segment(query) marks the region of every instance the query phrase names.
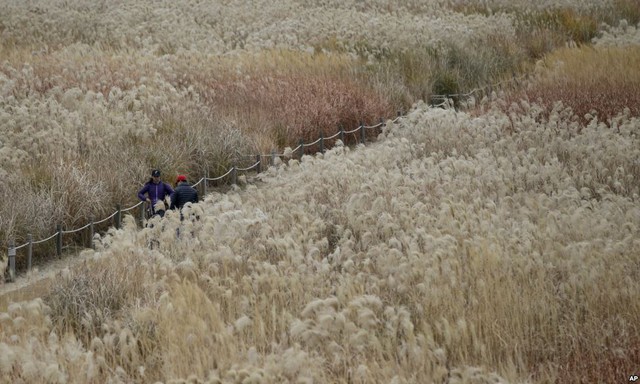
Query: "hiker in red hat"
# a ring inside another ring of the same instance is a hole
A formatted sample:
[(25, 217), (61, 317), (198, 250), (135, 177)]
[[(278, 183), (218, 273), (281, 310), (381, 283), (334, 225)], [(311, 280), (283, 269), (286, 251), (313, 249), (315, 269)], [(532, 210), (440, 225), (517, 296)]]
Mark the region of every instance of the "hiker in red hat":
[(177, 209), (181, 210), (186, 203), (197, 203), (199, 199), (197, 190), (188, 182), (185, 175), (178, 175), (176, 182), (176, 187), (174, 192), (170, 198), (171, 200), (170, 209)]

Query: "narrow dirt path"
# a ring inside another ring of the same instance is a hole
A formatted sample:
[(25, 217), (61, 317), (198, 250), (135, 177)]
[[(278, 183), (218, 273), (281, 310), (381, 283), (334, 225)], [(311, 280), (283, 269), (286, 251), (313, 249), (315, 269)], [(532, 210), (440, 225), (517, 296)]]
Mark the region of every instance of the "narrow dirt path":
[(10, 303), (34, 299), (41, 296), (46, 293), (51, 286), (55, 283), (56, 277), (64, 271), (82, 263), (89, 257), (80, 253), (73, 252), (59, 259), (55, 259), (37, 267), (34, 267), (31, 272), (18, 275), (13, 282), (0, 283), (0, 312), (5, 312)]
[[(48, 292), (60, 274), (66, 270), (82, 264), (90, 256), (84, 255), (83, 256), (79, 250), (66, 253), (62, 258), (56, 258), (43, 264), (33, 268), (31, 272), (19, 274), (13, 282), (2, 282), (0, 278), (0, 312), (5, 312), (10, 304), (12, 303), (35, 299), (44, 295)], [(252, 175), (245, 179), (245, 184), (262, 185), (257, 176)], [(230, 189), (230, 186), (218, 186), (211, 189), (223, 194)], [(368, 145), (375, 145), (377, 140), (369, 139)]]

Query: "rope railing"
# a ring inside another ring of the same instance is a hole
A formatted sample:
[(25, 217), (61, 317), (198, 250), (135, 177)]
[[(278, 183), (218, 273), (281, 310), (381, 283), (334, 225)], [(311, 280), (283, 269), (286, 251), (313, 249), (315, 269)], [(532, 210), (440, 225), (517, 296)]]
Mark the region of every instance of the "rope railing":
[(224, 178), (233, 172), (234, 168), (233, 167), (227, 171), (224, 175), (218, 177), (212, 178), (205, 178), (205, 181), (215, 181), (220, 180)]
[(198, 186), (201, 182), (205, 181), (206, 177), (202, 177), (202, 178), (198, 180), (199, 181), (193, 184), (192, 183), (192, 187), (194, 187), (194, 188)]
[(127, 212), (134, 209), (143, 204), (143, 202), (141, 201), (136, 204), (128, 208), (122, 209), (121, 212)]
[[(516, 84), (528, 79), (528, 75), (513, 76), (513, 77), (488, 85), (479, 88), (475, 88), (467, 93), (438, 94), (429, 95), (431, 100), (444, 100), (452, 98), (469, 97), (475, 94), (480, 92), (484, 92), (487, 90), (492, 91), (496, 88), (498, 88), (502, 85), (516, 82)], [(430, 105), (433, 107), (443, 106), (442, 102), (441, 104), (435, 105)]]
[(308, 147), (318, 144), (322, 139), (323, 138), (319, 138), (315, 141), (310, 143), (305, 144), (301, 144), (304, 146), (302, 147)]
[(447, 99), (442, 102), (441, 103), (432, 105), (432, 107), (434, 107), (438, 108), (446, 105), (449, 104), (448, 99)]
[(369, 126), (363, 126), (363, 128), (368, 129), (376, 129), (381, 127), (385, 124), (381, 122), (382, 123), (375, 124), (377, 125)]
[(343, 131), (344, 134), (349, 134), (354, 133), (360, 130), (361, 128), (359, 127), (355, 129), (350, 131)]
[(82, 227), (77, 229), (69, 230), (64, 230), (63, 229), (62, 234), (67, 234), (76, 233), (87, 228), (93, 224), (96, 224), (94, 223), (89, 223)]
[(118, 213), (118, 211), (115, 212), (109, 216), (101, 220), (94, 223), (94, 225), (100, 224), (105, 222), (111, 219), (117, 215)]
[[(121, 224), (121, 216), (123, 212), (128, 212), (140, 207), (140, 222), (144, 221), (145, 207), (145, 202), (141, 201), (125, 209), (118, 209), (107, 217), (98, 221), (93, 221), (77, 229), (63, 230), (58, 225), (58, 230), (52, 235), (44, 239), (34, 241), (30, 239), (31, 235), (28, 235), (29, 241), (20, 245), (14, 245), (11, 239), (9, 243), (9, 270), (12, 281), (15, 274), (15, 252), (29, 245), (29, 252), (28, 265), (31, 270), (31, 260), (32, 246), (57, 238), (56, 246), (58, 257), (61, 253), (62, 235), (76, 233), (88, 228), (92, 229), (90, 238), (93, 238), (94, 226), (107, 222), (115, 217), (115, 225), (118, 229)], [(205, 195), (207, 190), (207, 182), (221, 180), (231, 175), (233, 184), (237, 184), (237, 172), (245, 172), (255, 169), (261, 174), (263, 157), (274, 161), (276, 157), (287, 157), (286, 153), (276, 153), (275, 151), (270, 154), (247, 155), (243, 157), (254, 157), (257, 161), (247, 168), (240, 168), (233, 166), (222, 175), (217, 177), (208, 177), (208, 173), (191, 186), (195, 187), (202, 183)], [(327, 137), (322, 136), (311, 143), (304, 143), (301, 139), (298, 146), (292, 149), (291, 153), (301, 152), (300, 157), (304, 154), (304, 149), (319, 144), (320, 148), (319, 152), (324, 152), (324, 140), (333, 140), (339, 136), (344, 143), (345, 135), (360, 132), (360, 143), (365, 144), (365, 129), (378, 129), (383, 127), (387, 124), (381, 120), (378, 124), (369, 126), (362, 123), (355, 129), (347, 131), (341, 128), (337, 133)], [(469, 97), (479, 92), (483, 92), (487, 89), (491, 92), (502, 84), (522, 80), (526, 76), (514, 77), (513, 78), (480, 88), (476, 88), (466, 93), (446, 94), (435, 94), (430, 96), (432, 107), (443, 107), (452, 105), (452, 98), (458, 97)], [(389, 121), (393, 124), (397, 123), (403, 116), (399, 111), (396, 118)], [(435, 105), (433, 100), (443, 100)]]
[[(30, 244), (28, 243), (24, 243), (26, 244), (23, 244), (19, 246), (14, 247), (15, 250), (18, 250)], [(58, 233), (54, 234), (51, 238), (56, 236), (57, 234)]]
[[(49, 237), (48, 238), (36, 241), (32, 241), (31, 244), (37, 245), (38, 244), (46, 242), (50, 240), (59, 235), (59, 232), (57, 232), (55, 233)], [(17, 249), (23, 247), (29, 244), (30, 243), (26, 243), (18, 247), (15, 248)]]
[[(324, 138), (326, 140), (331, 140), (339, 136), (344, 132), (342, 131), (340, 131), (335, 134), (331, 136)], [(292, 151), (294, 152), (300, 147), (297, 147), (297, 148)]]
[(245, 168), (237, 168), (238, 171), (248, 171), (258, 166), (260, 163), (258, 160), (257, 162), (252, 165), (252, 166)]

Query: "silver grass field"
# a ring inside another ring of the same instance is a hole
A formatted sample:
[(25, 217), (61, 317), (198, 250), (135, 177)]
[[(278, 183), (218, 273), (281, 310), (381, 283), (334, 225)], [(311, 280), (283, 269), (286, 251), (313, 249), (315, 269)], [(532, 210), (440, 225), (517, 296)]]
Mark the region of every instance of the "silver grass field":
[[(582, 342), (619, 348), (621, 354), (630, 348), (618, 334), (637, 337), (637, 319), (640, 312), (637, 260), (640, 249), (640, 208), (638, 204), (638, 119), (622, 119), (615, 130), (594, 122), (577, 135), (568, 115), (559, 110), (548, 121), (535, 123), (536, 105), (520, 105), (512, 118), (496, 110), (479, 117), (419, 105), (396, 124), (389, 124), (376, 144), (352, 149), (339, 145), (323, 155), (308, 156), (268, 170), (258, 184), (224, 194), (214, 193), (186, 211), (183, 223), (173, 211), (151, 229), (137, 229), (131, 219), (124, 229), (106, 234), (84, 269), (63, 274), (54, 290), (67, 290), (63, 299), (79, 301), (76, 311), (67, 313), (65, 322), (78, 321), (73, 332), (53, 332), (55, 318), (42, 299), (14, 304), (2, 316), (0, 372), (6, 381), (17, 375), (28, 382), (140, 382), (196, 378), (205, 382), (329, 382), (349, 379), (355, 382), (527, 382), (527, 359), (562, 353), (573, 343)], [(136, 294), (115, 319), (92, 302), (104, 299), (101, 287), (111, 287), (108, 294)], [(553, 381), (554, 367), (547, 368), (541, 381)], [(86, 348), (77, 339), (93, 337)], [(77, 285), (89, 284), (85, 293)]]
[[(81, 251), (83, 260), (57, 273), (52, 286), (30, 301), (11, 302), (0, 312), (0, 383), (493, 383), (625, 382), (640, 371), (640, 119), (626, 108), (602, 122), (597, 116), (578, 116), (558, 100), (549, 111), (534, 100), (514, 100), (503, 90), (470, 99), (463, 108), (437, 108), (417, 99), (398, 121), (387, 120), (376, 140), (361, 146), (338, 142), (325, 152), (299, 158), (286, 146), (283, 159), (254, 178), (242, 176), (226, 193), (216, 190), (186, 208), (151, 220), (141, 229), (134, 217), (96, 237), (96, 249)], [(55, 219), (63, 217), (77, 224), (123, 191), (134, 195), (150, 161), (181, 170), (194, 159), (215, 167), (232, 152), (254, 150), (263, 137), (238, 127), (245, 123), (223, 115), (188, 81), (232, 75), (249, 82), (252, 65), (282, 67), (288, 57), (300, 67), (366, 69), (395, 45), (409, 50), (445, 41), (467, 45), (475, 35), (499, 35), (508, 39), (516, 32), (509, 12), (466, 14), (450, 10), (461, 5), (500, 9), (512, 6), (526, 14), (553, 5), (568, 9), (600, 9), (602, 1), (115, 1), (112, 5), (94, 0), (24, 2), (7, 0), (0, 5), (0, 228), (7, 233), (26, 224), (46, 235)], [(640, 45), (639, 27), (625, 21), (603, 28), (593, 47), (633, 47)], [(166, 139), (167, 116), (189, 127)], [(132, 143), (155, 142), (165, 155), (154, 157), (154, 147), (140, 152)], [(401, 88), (372, 87), (382, 100)], [(278, 49), (322, 57), (314, 63)], [(52, 189), (29, 189), (44, 179)]]

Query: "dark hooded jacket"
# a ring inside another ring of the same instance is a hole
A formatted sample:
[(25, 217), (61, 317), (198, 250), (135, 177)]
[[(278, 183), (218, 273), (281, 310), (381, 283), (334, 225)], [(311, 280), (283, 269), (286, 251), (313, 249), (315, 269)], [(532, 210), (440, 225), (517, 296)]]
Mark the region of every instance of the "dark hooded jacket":
[(197, 190), (191, 186), (188, 182), (184, 181), (179, 183), (174, 192), (170, 197), (171, 201), (170, 209), (182, 209), (185, 204), (189, 202), (194, 203), (198, 203), (199, 199)]

